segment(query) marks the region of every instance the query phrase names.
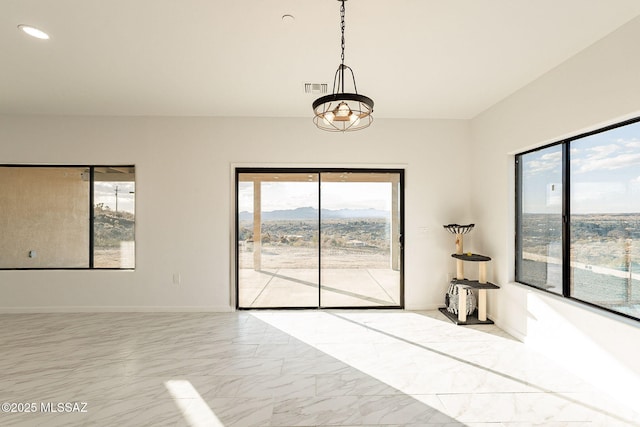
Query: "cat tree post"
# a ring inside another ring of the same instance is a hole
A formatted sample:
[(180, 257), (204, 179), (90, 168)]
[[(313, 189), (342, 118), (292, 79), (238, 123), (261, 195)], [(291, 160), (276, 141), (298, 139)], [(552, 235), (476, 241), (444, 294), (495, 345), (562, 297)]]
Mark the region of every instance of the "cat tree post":
[(457, 285), (458, 291), (458, 321), (462, 323), (467, 322), (467, 312), (466, 308), (467, 304), (467, 293), (466, 291), (467, 287), (463, 285)]
[[(487, 321), (486, 308), (486, 289), (482, 288), (478, 288), (478, 321)], [(486, 262), (479, 262), (479, 278), (478, 280), (479, 284), (483, 285), (487, 283), (486, 274)]]
[[(467, 291), (468, 287), (461, 285), (456, 285), (458, 289), (458, 318), (459, 322), (466, 322), (467, 314)], [(460, 259), (456, 259), (456, 280), (464, 280), (464, 262)], [(457, 232), (455, 241), (456, 247), (456, 254), (461, 255), (463, 254), (463, 233)], [(472, 227), (465, 231), (466, 232), (470, 231)]]
[[(462, 260), (456, 258), (456, 279), (460, 280), (464, 280), (464, 264)], [(456, 254), (461, 255), (463, 252), (463, 233), (457, 233), (455, 242), (456, 246)]]

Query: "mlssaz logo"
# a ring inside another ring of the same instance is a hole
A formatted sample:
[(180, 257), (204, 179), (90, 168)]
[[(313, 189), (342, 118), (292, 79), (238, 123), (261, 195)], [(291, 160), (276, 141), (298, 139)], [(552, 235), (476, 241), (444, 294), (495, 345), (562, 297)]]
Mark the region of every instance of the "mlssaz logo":
[(41, 412), (54, 413), (87, 413), (87, 402), (41, 402)]

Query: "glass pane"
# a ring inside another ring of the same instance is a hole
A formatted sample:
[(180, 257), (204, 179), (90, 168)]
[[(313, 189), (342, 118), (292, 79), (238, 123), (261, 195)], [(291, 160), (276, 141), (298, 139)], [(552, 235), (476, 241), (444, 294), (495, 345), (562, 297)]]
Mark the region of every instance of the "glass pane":
[(516, 280), (523, 283), (562, 294), (562, 146), (559, 145), (518, 156), (518, 227), (517, 231)]
[(238, 305), (243, 308), (266, 307), (318, 307), (319, 250), (318, 245), (318, 173), (240, 173), (238, 185)]
[(616, 311), (640, 318), (640, 124), (635, 123), (573, 141), (570, 146), (571, 160), (571, 296)]
[(401, 258), (400, 233), (400, 175), (396, 173), (381, 173), (338, 172), (321, 174), (322, 213), (321, 218), (321, 307), (386, 306), (401, 306), (400, 271)]
[(89, 175), (85, 168), (65, 167), (0, 167), (0, 268), (89, 268)]
[(131, 167), (96, 167), (94, 174), (94, 268), (135, 268), (135, 169)]

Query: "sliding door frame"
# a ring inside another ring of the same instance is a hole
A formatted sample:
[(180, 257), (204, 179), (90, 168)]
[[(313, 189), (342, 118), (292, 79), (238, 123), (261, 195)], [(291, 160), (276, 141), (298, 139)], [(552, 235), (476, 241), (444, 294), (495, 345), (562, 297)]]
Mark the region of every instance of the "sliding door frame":
[[(236, 167), (234, 173), (234, 197), (234, 222), (235, 226), (233, 243), (235, 254), (234, 268), (235, 274), (235, 310), (280, 310), (313, 309), (323, 310), (328, 309), (404, 309), (405, 305), (404, 290), (404, 238), (405, 232), (404, 215), (405, 209), (404, 186), (404, 169), (390, 168), (357, 168), (337, 167), (333, 168), (317, 167)], [(238, 238), (240, 230), (239, 213), (239, 193), (240, 175), (247, 173), (280, 173), (284, 174), (293, 173), (318, 174), (318, 188), (321, 188), (323, 173), (379, 173), (398, 174), (399, 180), (399, 258), (399, 294), (399, 304), (387, 306), (351, 306), (329, 307), (321, 306), (321, 297), (322, 287), (321, 283), (322, 265), (321, 261), (322, 251), (321, 239), (322, 227), (321, 221), (322, 197), (321, 191), (318, 191), (318, 298), (316, 307), (240, 307), (239, 290), (240, 283), (239, 248)]]

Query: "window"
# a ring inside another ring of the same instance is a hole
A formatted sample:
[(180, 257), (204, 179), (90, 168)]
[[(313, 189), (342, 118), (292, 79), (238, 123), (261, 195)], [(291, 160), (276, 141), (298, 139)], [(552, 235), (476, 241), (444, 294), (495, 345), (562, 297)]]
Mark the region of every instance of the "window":
[(403, 170), (357, 169), (293, 169), (237, 168), (236, 173), (236, 282), (237, 308), (344, 308), (403, 307), (402, 258)]
[(135, 224), (135, 171), (133, 167), (95, 167), (94, 171), (93, 196), (94, 200), (93, 207), (93, 268), (135, 268), (135, 242), (134, 238)]
[(88, 269), (92, 268), (131, 269), (135, 267), (134, 233), (135, 225), (135, 168), (131, 166), (51, 166), (5, 165), (0, 167), (0, 269)]
[(518, 196), (519, 215), (517, 224), (518, 228), (517, 250), (518, 254), (516, 270), (518, 281), (556, 293), (562, 294), (562, 171), (562, 146), (554, 146), (520, 156), (518, 163), (518, 174), (520, 185)]
[(516, 281), (630, 317), (640, 320), (640, 119), (635, 119), (516, 156)]

